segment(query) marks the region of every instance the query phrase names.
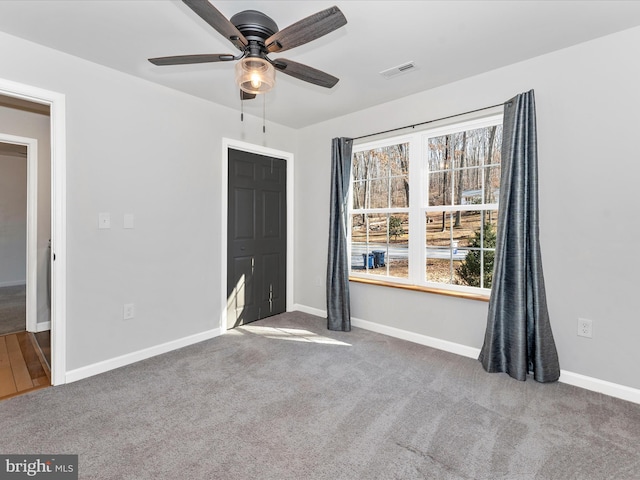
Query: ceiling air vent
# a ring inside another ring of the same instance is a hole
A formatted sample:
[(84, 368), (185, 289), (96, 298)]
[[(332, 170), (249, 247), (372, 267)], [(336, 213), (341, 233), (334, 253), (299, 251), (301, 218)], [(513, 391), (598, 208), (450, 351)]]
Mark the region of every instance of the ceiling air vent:
[(417, 67), (413, 61), (410, 61), (394, 67), (393, 67), (383, 71), (379, 72), (382, 76), (386, 78), (391, 78), (415, 70)]

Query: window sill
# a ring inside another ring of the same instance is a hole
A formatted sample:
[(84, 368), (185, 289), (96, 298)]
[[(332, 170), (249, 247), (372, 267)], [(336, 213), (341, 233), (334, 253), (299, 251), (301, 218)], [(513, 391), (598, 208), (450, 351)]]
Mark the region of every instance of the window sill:
[(349, 281), (359, 283), (409, 290), (436, 294), (474, 300), (488, 302), (490, 297), (487, 295), (455, 291), (415, 285), (403, 284), (395, 283), (379, 280), (357, 277), (349, 277)]

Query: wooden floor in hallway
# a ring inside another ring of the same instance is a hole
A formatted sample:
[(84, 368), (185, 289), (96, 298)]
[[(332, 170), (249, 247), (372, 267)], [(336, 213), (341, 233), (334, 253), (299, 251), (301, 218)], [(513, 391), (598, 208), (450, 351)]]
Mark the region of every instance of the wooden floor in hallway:
[(19, 332), (0, 336), (0, 400), (2, 400), (31, 391), (51, 386), (49, 367), (33, 335), (28, 332)]

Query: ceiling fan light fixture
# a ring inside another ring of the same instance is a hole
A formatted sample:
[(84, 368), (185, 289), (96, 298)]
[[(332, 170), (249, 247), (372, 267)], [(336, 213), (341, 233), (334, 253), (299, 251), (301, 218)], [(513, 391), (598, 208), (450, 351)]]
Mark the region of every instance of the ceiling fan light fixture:
[(252, 94), (260, 94), (265, 93), (271, 90), (275, 84), (275, 69), (271, 63), (259, 57), (246, 57), (237, 63), (235, 67), (236, 77), (236, 83), (242, 91)]

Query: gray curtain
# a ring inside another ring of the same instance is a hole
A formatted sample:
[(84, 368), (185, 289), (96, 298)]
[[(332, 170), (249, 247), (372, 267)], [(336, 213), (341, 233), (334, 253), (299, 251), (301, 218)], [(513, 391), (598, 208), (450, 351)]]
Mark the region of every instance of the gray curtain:
[(499, 203), (498, 230), (492, 287), (485, 338), (479, 359), (487, 372), (505, 372), (517, 380), (526, 380), (527, 373), (532, 373), (535, 380), (541, 382), (550, 382), (559, 379), (560, 371), (557, 353), (548, 315), (539, 243), (537, 142), (534, 91), (530, 90), (515, 97), (505, 104), (503, 125), (502, 168)]
[(347, 203), (351, 171), (351, 159), (353, 140), (348, 138), (333, 138), (332, 143), (332, 153), (330, 217), (326, 289), (328, 330), (351, 331), (350, 312), (349, 276), (347, 243), (348, 221), (347, 211), (348, 207)]

